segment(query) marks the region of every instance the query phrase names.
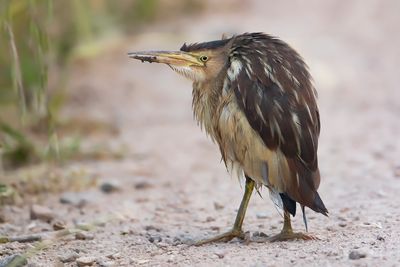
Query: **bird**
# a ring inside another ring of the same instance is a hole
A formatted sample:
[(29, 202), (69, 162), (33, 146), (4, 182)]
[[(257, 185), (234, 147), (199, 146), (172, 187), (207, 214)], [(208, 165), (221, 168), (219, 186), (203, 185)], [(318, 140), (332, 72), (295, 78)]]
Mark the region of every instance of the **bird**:
[[(320, 130), (320, 117), (317, 102), (317, 93), (308, 67), (302, 57), (287, 43), (272, 35), (260, 32), (245, 33), (207, 42), (184, 44), (179, 51), (145, 51), (128, 53), (129, 57), (146, 62), (164, 63), (176, 72), (184, 76), (193, 82), (192, 97), (192, 105), (194, 116), (198, 123), (219, 147), (222, 159), (228, 171), (245, 179), (244, 193), (232, 229), (216, 236), (198, 241), (196, 246), (214, 242), (227, 242), (235, 238), (244, 239), (245, 235), (242, 226), (250, 198), (255, 188), (258, 193), (261, 188), (267, 188), (274, 205), (283, 211), (283, 226), (280, 233), (267, 238), (267, 241), (311, 240), (318, 238), (308, 233), (305, 206), (328, 217), (328, 211), (319, 194), (320, 176), (317, 153)], [(306, 232), (294, 232), (291, 225), (291, 216), (295, 216), (297, 203), (301, 206)]]

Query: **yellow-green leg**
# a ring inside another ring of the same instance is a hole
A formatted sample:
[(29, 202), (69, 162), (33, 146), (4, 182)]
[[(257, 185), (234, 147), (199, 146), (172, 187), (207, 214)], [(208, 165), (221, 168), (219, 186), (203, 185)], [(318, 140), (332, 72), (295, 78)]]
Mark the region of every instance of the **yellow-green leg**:
[(284, 210), (284, 225), (282, 231), (278, 234), (267, 239), (271, 242), (282, 241), (286, 241), (298, 239), (305, 240), (315, 240), (319, 238), (314, 237), (314, 236), (299, 232), (298, 233), (294, 232), (293, 231), (291, 224), (290, 214), (288, 211)]
[(196, 246), (204, 245), (205, 244), (215, 242), (227, 242), (231, 240), (236, 237), (243, 239), (244, 237), (244, 233), (242, 230), (242, 226), (245, 215), (251, 195), (253, 191), (255, 183), (253, 180), (246, 176), (246, 181), (245, 190), (235, 221), (233, 228), (229, 231), (211, 238), (207, 239), (201, 240), (195, 243)]

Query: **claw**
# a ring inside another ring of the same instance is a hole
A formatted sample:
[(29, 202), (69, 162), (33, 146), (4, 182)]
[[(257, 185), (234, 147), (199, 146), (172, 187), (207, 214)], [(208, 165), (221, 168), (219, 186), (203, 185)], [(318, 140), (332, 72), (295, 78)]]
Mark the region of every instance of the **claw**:
[(198, 241), (199, 242), (194, 243), (195, 246), (199, 246), (210, 243), (217, 242), (228, 242), (235, 238), (245, 239), (245, 235), (243, 231), (239, 230), (232, 230), (225, 233), (218, 235), (214, 237)]
[(298, 233), (288, 232), (282, 232), (278, 234), (269, 238), (268, 237), (268, 241), (273, 242), (285, 241), (298, 240), (319, 240), (319, 238), (315, 236), (312, 235), (299, 232)]

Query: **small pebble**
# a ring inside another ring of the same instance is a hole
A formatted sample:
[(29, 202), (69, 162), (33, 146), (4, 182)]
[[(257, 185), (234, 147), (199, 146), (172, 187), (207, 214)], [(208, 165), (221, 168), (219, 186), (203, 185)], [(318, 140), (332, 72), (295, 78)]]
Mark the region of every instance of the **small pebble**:
[(153, 185), (145, 181), (140, 181), (142, 182), (138, 182), (134, 185), (135, 189), (140, 190), (148, 189), (149, 188), (153, 187)]
[(74, 192), (66, 192), (62, 194), (59, 200), (61, 204), (69, 204), (80, 208), (87, 204), (88, 201), (81, 194)]
[(76, 259), (76, 262), (79, 267), (84, 266), (89, 266), (93, 265), (96, 259), (93, 257), (81, 257)]
[(149, 262), (149, 260), (142, 259), (144, 260), (134, 260), (134, 262), (136, 262), (138, 264), (145, 264)]
[(164, 242), (158, 242), (157, 245), (159, 247), (164, 248), (168, 247), (168, 244)]
[(122, 190), (121, 189), (121, 185), (116, 181), (104, 181), (100, 186), (101, 191), (105, 193), (111, 193)]
[(209, 228), (213, 231), (219, 231), (220, 229), (220, 227), (218, 226), (212, 226)]
[(211, 222), (215, 221), (215, 218), (214, 218), (210, 216), (209, 215), (206, 219), (206, 222)]
[(92, 230), (94, 227), (94, 225), (88, 223), (82, 222), (76, 222), (75, 225), (75, 227), (81, 230), (88, 231)]
[(196, 241), (189, 237), (181, 237), (177, 239), (174, 239), (173, 244), (174, 245), (178, 245), (182, 244), (193, 245), (195, 242)]
[(254, 232), (252, 236), (255, 237), (261, 237), (264, 238), (269, 236), (263, 232), (255, 231), (257, 232)]
[(54, 221), (52, 224), (53, 230), (57, 231), (60, 230), (66, 229), (66, 226), (64, 222), (60, 221)]
[(98, 260), (96, 261), (98, 265), (98, 266), (103, 267), (112, 267), (117, 266), (115, 262), (113, 261), (108, 261)]
[(341, 221), (338, 225), (341, 227), (345, 227), (348, 225), (346, 223), (342, 222)]
[(249, 245), (251, 241), (250, 232), (251, 231), (246, 231), (244, 234), (244, 243), (247, 245)]
[(349, 255), (349, 259), (353, 260), (357, 260), (363, 258), (365, 258), (367, 256), (366, 253), (355, 250), (354, 250), (350, 252)]
[(224, 206), (223, 205), (216, 202), (214, 202), (214, 206), (215, 210), (220, 210), (224, 208)]
[(149, 226), (145, 226), (145, 230), (148, 231), (155, 230), (153, 231), (160, 232), (161, 230), (161, 229), (151, 225), (147, 225)]
[(162, 238), (159, 236), (152, 236), (148, 237), (149, 242), (153, 243), (156, 242), (157, 242), (157, 243), (162, 241)]
[(31, 206), (30, 213), (30, 218), (33, 219), (38, 219), (46, 222), (50, 222), (53, 218), (54, 220), (55, 215), (52, 210), (47, 207), (35, 204)]
[(88, 233), (82, 232), (77, 232), (75, 235), (75, 239), (80, 240), (92, 240), (94, 239), (94, 235)]
[(121, 257), (121, 253), (117, 252), (118, 253), (113, 253), (105, 256), (108, 258), (114, 260), (119, 259)]
[(73, 248), (74, 251), (79, 254), (86, 254), (87, 252), (88, 251), (84, 248), (80, 247), (75, 247), (77, 248)]
[(8, 256), (4, 258), (0, 259), (0, 267), (6, 267), (10, 266), (17, 267), (23, 266), (27, 264), (27, 259), (23, 256), (19, 254), (13, 254), (15, 255)]
[(264, 219), (268, 218), (268, 217), (267, 213), (256, 213), (256, 217), (259, 219)]
[(182, 240), (178, 237), (174, 237), (172, 245), (173, 243), (174, 246), (182, 244)]
[(396, 178), (400, 177), (400, 166), (396, 166), (394, 169), (393, 173), (395, 177), (398, 177)]
[(134, 233), (132, 229), (127, 228), (129, 227), (124, 227), (124, 228), (120, 230), (120, 234), (123, 235), (127, 235), (132, 234)]
[(378, 241), (385, 241), (385, 238), (382, 236), (378, 235), (377, 238)]
[(76, 260), (79, 256), (78, 253), (74, 252), (67, 252), (66, 254), (60, 255), (58, 257), (59, 260), (63, 263), (71, 262)]
[(214, 252), (214, 254), (218, 256), (219, 259), (221, 259), (225, 257), (226, 252), (222, 250), (219, 251)]

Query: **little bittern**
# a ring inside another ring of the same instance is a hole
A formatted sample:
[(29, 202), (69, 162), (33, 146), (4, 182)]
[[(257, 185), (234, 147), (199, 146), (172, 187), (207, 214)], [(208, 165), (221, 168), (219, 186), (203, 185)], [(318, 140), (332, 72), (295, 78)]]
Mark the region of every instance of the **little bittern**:
[(319, 111), (316, 102), (316, 91), (312, 83), (308, 68), (299, 54), (286, 43), (272, 36), (261, 33), (247, 33), (228, 38), (204, 43), (184, 44), (179, 51), (157, 51), (128, 53), (130, 57), (143, 61), (163, 63), (193, 81), (193, 107), (195, 118), (218, 145), (228, 171), (235, 170), (244, 175), (246, 182), (244, 195), (232, 230), (218, 236), (198, 242), (198, 245), (216, 241), (228, 241), (235, 237), (243, 238), (242, 224), (249, 201), (254, 188), (268, 187), (273, 203), (284, 210), (284, 225), (281, 233), (270, 238), (270, 242), (295, 239), (313, 239), (310, 235), (293, 232), (290, 221), (290, 214), (296, 216), (296, 201), (301, 205), (306, 230), (307, 223), (303, 207), (308, 207), (317, 212), (327, 215), (327, 210), (317, 191), (320, 181), (317, 156), (318, 140), (320, 129)]

